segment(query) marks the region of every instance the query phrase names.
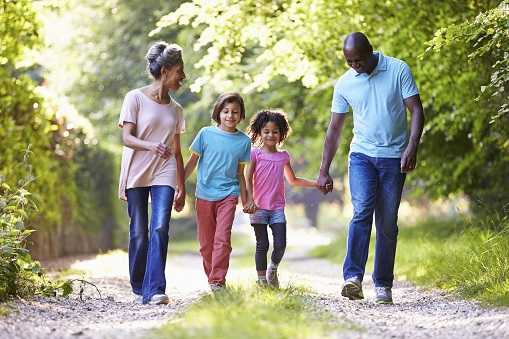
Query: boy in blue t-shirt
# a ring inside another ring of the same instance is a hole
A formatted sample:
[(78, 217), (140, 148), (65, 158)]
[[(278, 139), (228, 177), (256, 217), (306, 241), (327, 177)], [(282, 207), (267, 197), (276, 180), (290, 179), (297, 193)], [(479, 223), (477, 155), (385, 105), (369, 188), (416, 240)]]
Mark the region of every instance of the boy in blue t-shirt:
[(224, 287), (231, 251), (231, 230), (239, 194), (246, 212), (252, 212), (255, 208), (252, 199), (248, 194), (244, 175), (244, 165), (250, 161), (251, 140), (248, 136), (236, 128), (237, 124), (246, 117), (243, 98), (238, 93), (227, 93), (220, 96), (215, 103), (212, 118), (218, 125), (201, 128), (190, 147), (192, 154), (185, 167), (185, 173), (186, 179), (198, 164), (198, 176), (196, 192), (196, 201), (197, 229), (204, 269), (212, 292)]

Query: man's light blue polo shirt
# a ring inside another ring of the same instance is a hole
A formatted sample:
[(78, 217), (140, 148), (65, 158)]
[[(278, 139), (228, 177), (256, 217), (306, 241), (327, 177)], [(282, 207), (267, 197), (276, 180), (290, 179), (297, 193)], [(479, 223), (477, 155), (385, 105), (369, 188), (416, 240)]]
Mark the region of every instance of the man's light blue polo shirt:
[(251, 155), (251, 140), (246, 134), (240, 131), (232, 132), (225, 131), (215, 126), (209, 126), (201, 129), (190, 146), (191, 151), (199, 155), (198, 170), (198, 177), (196, 189), (196, 197), (202, 199), (212, 201), (218, 201), (230, 195), (240, 196), (240, 190), (238, 176), (238, 164), (249, 164)]
[(351, 106), (353, 113), (354, 125), (353, 132), (354, 136), (351, 143), (350, 152), (358, 152), (373, 157), (399, 158), (408, 144), (406, 110), (403, 100), (407, 98), (418, 94), (418, 90), (408, 65), (404, 62), (398, 59), (386, 56), (379, 52), (375, 52), (378, 56), (378, 64), (370, 75), (350, 69), (339, 78), (335, 85), (331, 111), (342, 114), (347, 113)]

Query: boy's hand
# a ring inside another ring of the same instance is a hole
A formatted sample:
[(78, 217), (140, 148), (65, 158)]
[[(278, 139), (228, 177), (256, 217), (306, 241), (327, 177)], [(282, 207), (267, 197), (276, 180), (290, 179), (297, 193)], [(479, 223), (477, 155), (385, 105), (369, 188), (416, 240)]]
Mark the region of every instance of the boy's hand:
[(175, 198), (174, 207), (175, 211), (180, 212), (181, 212), (185, 205), (185, 196), (186, 194), (185, 189), (177, 189), (177, 190)]
[(246, 213), (250, 214), (254, 213), (257, 209), (257, 207), (253, 200), (252, 200), (247, 203), (246, 204), (243, 209), (243, 212)]

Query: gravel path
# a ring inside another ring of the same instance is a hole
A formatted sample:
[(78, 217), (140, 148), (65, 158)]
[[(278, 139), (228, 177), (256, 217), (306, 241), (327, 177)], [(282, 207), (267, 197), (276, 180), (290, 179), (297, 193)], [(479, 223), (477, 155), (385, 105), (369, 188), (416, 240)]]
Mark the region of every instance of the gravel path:
[(294, 234), (295, 239), (291, 239), (293, 233), (289, 233), (289, 244), (298, 245), (299, 250), (289, 251), (281, 271), (282, 280), (292, 284), (305, 285), (313, 291), (314, 299), (318, 305), (337, 317), (338, 321), (345, 322), (353, 328), (345, 333), (338, 333), (337, 338), (509, 338), (509, 308), (486, 308), (475, 302), (460, 299), (438, 290), (419, 288), (405, 281), (396, 281), (393, 290), (394, 305), (378, 305), (374, 303), (375, 295), (371, 277), (367, 274), (364, 279), (363, 287), (365, 299), (361, 301), (352, 301), (340, 296), (341, 282), (341, 265), (306, 256), (306, 244), (313, 243), (313, 237), (320, 237), (313, 232), (303, 232), (301, 236)]
[[(509, 309), (484, 308), (476, 303), (458, 299), (439, 291), (417, 288), (406, 282), (396, 282), (393, 292), (395, 305), (376, 305), (370, 277), (366, 276), (364, 284), (365, 301), (350, 301), (340, 296), (340, 266), (321, 259), (310, 258), (306, 254), (310, 247), (330, 240), (326, 235), (309, 230), (289, 230), (288, 237), (289, 249), (280, 269), (280, 279), (282, 286), (289, 284), (306, 286), (310, 288), (315, 305), (329, 312), (341, 324), (348, 328), (344, 331), (334, 334), (330, 337), (354, 338), (509, 338)], [(167, 306), (140, 305), (135, 303), (130, 293), (127, 270), (127, 257), (125, 252), (118, 251), (107, 255), (52, 262), (50, 266), (69, 267), (86, 273), (86, 277), (100, 288), (104, 298), (100, 299), (93, 289), (86, 288), (83, 303), (76, 294), (70, 298), (36, 298), (32, 300), (19, 300), (9, 303), (14, 311), (9, 315), (0, 319), (0, 338), (127, 338), (143, 338), (152, 329), (160, 326), (208, 291), (201, 265), (201, 259), (197, 253), (182, 253), (168, 257), (166, 277), (171, 303)], [(228, 278), (231, 283), (252, 284), (255, 277), (254, 268), (242, 265), (242, 260), (233, 260)], [(253, 237), (250, 227), (245, 225), (245, 218), (238, 218), (234, 231)], [(234, 256), (242, 255), (234, 249)]]

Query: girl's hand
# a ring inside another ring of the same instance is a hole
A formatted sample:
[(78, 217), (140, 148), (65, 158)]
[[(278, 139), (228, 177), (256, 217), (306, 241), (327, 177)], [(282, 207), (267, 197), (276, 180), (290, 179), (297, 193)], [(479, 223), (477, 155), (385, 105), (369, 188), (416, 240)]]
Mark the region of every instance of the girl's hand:
[(185, 197), (186, 193), (184, 189), (177, 189), (177, 190), (174, 203), (174, 207), (175, 211), (180, 212), (181, 212), (185, 205)]
[(162, 158), (166, 159), (170, 158), (171, 154), (171, 151), (169, 147), (162, 143), (153, 143), (151, 147), (151, 151), (157, 154)]
[(255, 212), (258, 208), (254, 202), (253, 200), (249, 200), (251, 201), (247, 202), (243, 209), (243, 212), (246, 213), (251, 214)]

